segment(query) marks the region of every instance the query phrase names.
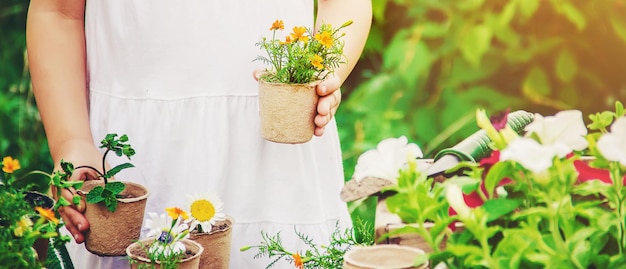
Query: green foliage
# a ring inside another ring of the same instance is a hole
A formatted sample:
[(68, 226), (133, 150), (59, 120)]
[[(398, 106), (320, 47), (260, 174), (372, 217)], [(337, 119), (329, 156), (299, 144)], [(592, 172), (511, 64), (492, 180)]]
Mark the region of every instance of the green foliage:
[(339, 39), (344, 35), (339, 32), (342, 28), (352, 25), (352, 21), (348, 21), (336, 29), (328, 24), (322, 24), (317, 32), (313, 33), (312, 29), (301, 26), (297, 26), (293, 28), (293, 32), (282, 41), (277, 38), (277, 31), (284, 30), (284, 24), (282, 20), (275, 21), (270, 29), (272, 32), (272, 39), (264, 38), (259, 42), (256, 45), (265, 51), (268, 56), (259, 56), (255, 59), (263, 62), (271, 66), (261, 78), (271, 83), (305, 84), (318, 80), (322, 80), (328, 75), (333, 73), (335, 69), (343, 62), (343, 51), (344, 43)]
[[(304, 242), (308, 249), (297, 251), (289, 251), (283, 244), (279, 233), (272, 235), (262, 231), (262, 241), (259, 245), (242, 247), (240, 251), (246, 251), (256, 248), (257, 252), (253, 258), (267, 257), (273, 260), (265, 268), (271, 268), (279, 261), (284, 259), (292, 263), (299, 268), (319, 268), (338, 269), (343, 268), (343, 256), (352, 246), (359, 245), (373, 245), (373, 237), (368, 237), (357, 240), (354, 234), (367, 234), (367, 231), (373, 228), (366, 223), (368, 222), (356, 221), (354, 229), (350, 228), (341, 230), (338, 223), (330, 237), (328, 245), (319, 245), (311, 239), (305, 234), (295, 231), (296, 235)], [(303, 267), (299, 267), (300, 263)]]
[(114, 152), (118, 157), (125, 156), (129, 159), (135, 154), (135, 151), (129, 143), (128, 145), (128, 136), (124, 134), (117, 138), (117, 134), (111, 133), (113, 134), (107, 134), (101, 142), (100, 148), (104, 148), (106, 150), (102, 158), (102, 170), (99, 170), (91, 166), (82, 166), (75, 168), (87, 168), (96, 171), (105, 182), (104, 186), (96, 186), (86, 194), (86, 201), (89, 203), (103, 203), (111, 213), (117, 209), (117, 199), (121, 197), (120, 194), (125, 188), (125, 184), (121, 182), (110, 181), (108, 180), (122, 170), (128, 168), (135, 167), (130, 163), (123, 163), (114, 167), (107, 171), (106, 168), (106, 158), (109, 152)]

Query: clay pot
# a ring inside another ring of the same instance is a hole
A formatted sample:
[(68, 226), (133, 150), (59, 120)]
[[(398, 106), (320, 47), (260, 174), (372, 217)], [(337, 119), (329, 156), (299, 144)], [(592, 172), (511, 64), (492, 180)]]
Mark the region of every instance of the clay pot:
[(219, 222), (216, 223), (215, 227), (226, 226), (221, 229), (215, 229), (209, 233), (198, 233), (192, 232), (188, 238), (202, 245), (205, 250), (202, 254), (200, 260), (200, 269), (229, 269), (230, 254), (230, 250), (232, 238), (232, 227), (234, 223), (234, 219), (228, 215), (225, 221)]
[[(156, 238), (152, 237), (135, 242), (129, 245), (125, 250), (126, 256), (127, 254), (130, 260), (130, 269), (147, 268), (152, 268), (161, 269), (160, 261), (156, 261), (154, 265), (152, 264), (145, 251)], [(179, 269), (199, 269), (200, 257), (204, 250), (202, 246), (198, 243), (188, 239), (183, 239), (180, 241), (184, 244), (187, 251), (193, 254), (193, 255), (180, 261), (175, 268)]]
[(343, 269), (423, 269), (428, 268), (428, 263), (416, 266), (413, 264), (417, 256), (424, 253), (424, 251), (420, 249), (411, 247), (395, 245), (374, 245), (372, 246), (356, 246), (354, 247), (344, 255), (344, 262)]
[[(131, 244), (139, 238), (143, 221), (144, 213), (149, 192), (145, 187), (139, 184), (129, 182), (125, 182), (126, 188), (119, 194), (129, 198), (118, 199), (118, 204), (115, 212), (110, 212), (103, 204), (99, 203), (95, 204), (87, 203), (84, 214), (89, 222), (90, 227), (86, 234), (85, 245), (88, 251), (100, 256), (122, 256), (126, 254), (126, 247)], [(85, 182), (81, 189), (85, 194), (95, 187), (104, 185), (103, 180), (91, 180)]]
[(318, 97), (315, 87), (320, 82), (315, 82), (307, 84), (293, 84), (271, 83), (259, 79), (259, 110), (261, 121), (261, 127), (262, 135), (266, 140), (281, 143), (294, 144), (308, 142), (312, 138), (315, 126), (314, 122), (314, 118), (316, 114)]

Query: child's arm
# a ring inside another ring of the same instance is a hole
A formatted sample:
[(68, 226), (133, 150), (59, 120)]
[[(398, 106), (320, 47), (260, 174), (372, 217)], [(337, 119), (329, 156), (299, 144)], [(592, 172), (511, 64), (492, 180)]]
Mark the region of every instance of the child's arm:
[[(54, 164), (58, 167), (61, 158), (73, 162), (80, 160), (83, 164), (96, 156), (100, 156), (93, 142), (89, 125), (88, 108), (88, 98), (86, 88), (86, 74), (84, 20), (85, 0), (31, 0), (28, 13), (26, 29), (28, 57), (34, 93), (44, 126)], [(81, 213), (73, 208), (65, 207), (60, 211), (68, 229), (79, 243), (85, 240), (82, 233), (88, 229), (88, 222)], [(73, 178), (83, 178), (87, 175), (82, 175), (77, 172)]]
[(353, 24), (341, 30), (346, 35), (341, 38), (345, 42), (344, 53), (347, 62), (336, 69), (334, 74), (317, 86), (317, 91), (320, 96), (315, 121), (316, 126), (315, 135), (319, 136), (323, 135), (325, 126), (329, 123), (335, 114), (341, 101), (341, 92), (339, 88), (353, 69), (359, 59), (368, 36), (372, 20), (372, 9), (371, 0), (318, 0), (318, 10), (316, 22), (316, 29), (323, 24), (331, 24), (332, 28), (337, 28), (346, 22), (352, 20)]
[(323, 24), (330, 24), (335, 28), (340, 26), (346, 22), (352, 20), (353, 24), (340, 30), (347, 35), (341, 38), (345, 42), (344, 53), (348, 62), (335, 71), (337, 75), (343, 83), (354, 67), (359, 59), (368, 36), (372, 21), (372, 9), (371, 0), (318, 0), (318, 12), (316, 22), (316, 29)]

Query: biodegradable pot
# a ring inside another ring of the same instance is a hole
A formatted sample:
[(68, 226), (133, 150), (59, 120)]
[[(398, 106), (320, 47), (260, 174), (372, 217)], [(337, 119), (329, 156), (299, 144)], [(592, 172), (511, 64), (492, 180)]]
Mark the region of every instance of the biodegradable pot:
[(200, 269), (229, 269), (230, 254), (230, 250), (232, 238), (232, 227), (234, 223), (234, 219), (227, 215), (226, 220), (218, 222), (214, 225), (212, 231), (209, 233), (198, 233), (192, 232), (188, 238), (202, 245), (205, 250), (202, 254), (200, 260)]
[[(127, 198), (119, 198), (116, 212), (111, 212), (101, 203), (94, 204), (86, 203), (85, 216), (89, 222), (90, 227), (86, 234), (85, 245), (88, 251), (100, 256), (121, 256), (125, 255), (127, 247), (139, 238), (143, 221), (144, 213), (149, 192), (145, 187), (139, 184), (129, 182), (125, 182), (126, 188), (119, 194)], [(103, 180), (90, 180), (85, 182), (81, 190), (86, 194), (95, 187), (104, 185)]]
[(314, 119), (317, 110), (318, 96), (315, 87), (320, 82), (314, 82), (307, 84), (293, 84), (269, 83), (260, 78), (259, 83), (259, 111), (260, 115), (262, 136), (267, 140), (279, 143), (294, 144), (308, 142), (312, 138), (315, 126)]
[(416, 266), (413, 264), (417, 256), (424, 253), (424, 251), (420, 249), (411, 247), (395, 245), (374, 245), (372, 246), (355, 246), (344, 255), (344, 260), (343, 269), (423, 269), (428, 268), (428, 263)]
[[(129, 245), (124, 251), (131, 261), (130, 266), (131, 269), (146, 268), (151, 268), (152, 263), (146, 253), (146, 248), (157, 238), (152, 237), (135, 242)], [(182, 239), (181, 241), (185, 246), (187, 252), (192, 253), (190, 257), (185, 258), (178, 263), (176, 267), (178, 269), (199, 269), (200, 257), (204, 250), (202, 246), (198, 243), (188, 239)], [(160, 262), (156, 261), (154, 268), (161, 269)]]

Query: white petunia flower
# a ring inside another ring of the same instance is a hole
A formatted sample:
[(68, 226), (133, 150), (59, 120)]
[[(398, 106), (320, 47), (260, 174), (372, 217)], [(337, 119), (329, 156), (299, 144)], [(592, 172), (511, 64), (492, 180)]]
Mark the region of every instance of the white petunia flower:
[(617, 161), (622, 165), (626, 166), (626, 118), (623, 117), (618, 119), (612, 124), (610, 128), (611, 132), (602, 135), (598, 141), (597, 146), (602, 155), (608, 160), (613, 161)]
[(408, 162), (408, 160), (424, 157), (421, 150), (415, 143), (409, 143), (405, 135), (398, 138), (390, 138), (383, 140), (378, 144), (376, 149), (372, 149), (365, 152), (358, 158), (353, 177), (356, 180), (360, 180), (366, 177), (374, 177), (391, 180), (395, 181), (399, 175), (399, 170), (403, 168)]
[(204, 195), (188, 195), (190, 202), (189, 206), (190, 218), (188, 222), (190, 223), (190, 230), (195, 230), (199, 225), (203, 233), (207, 233), (211, 231), (213, 225), (215, 225), (217, 221), (224, 221), (226, 218), (226, 214), (222, 212), (223, 208), (223, 202), (218, 196), (212, 193), (208, 193)]
[(519, 138), (510, 142), (508, 146), (500, 152), (500, 160), (504, 161), (509, 160), (515, 161), (521, 164), (521, 165), (537, 174), (542, 172), (549, 168), (553, 163), (553, 158), (559, 154), (560, 149), (556, 146), (549, 146), (543, 145), (532, 139), (528, 138)]
[(535, 115), (533, 122), (524, 128), (527, 132), (525, 136), (528, 137), (534, 134), (538, 137), (542, 145), (550, 145), (557, 151), (559, 157), (563, 157), (574, 150), (582, 150), (586, 148), (588, 144), (585, 136), (588, 132), (583, 120), (582, 112), (578, 110), (568, 110), (559, 112), (553, 116), (544, 117), (538, 114)]

